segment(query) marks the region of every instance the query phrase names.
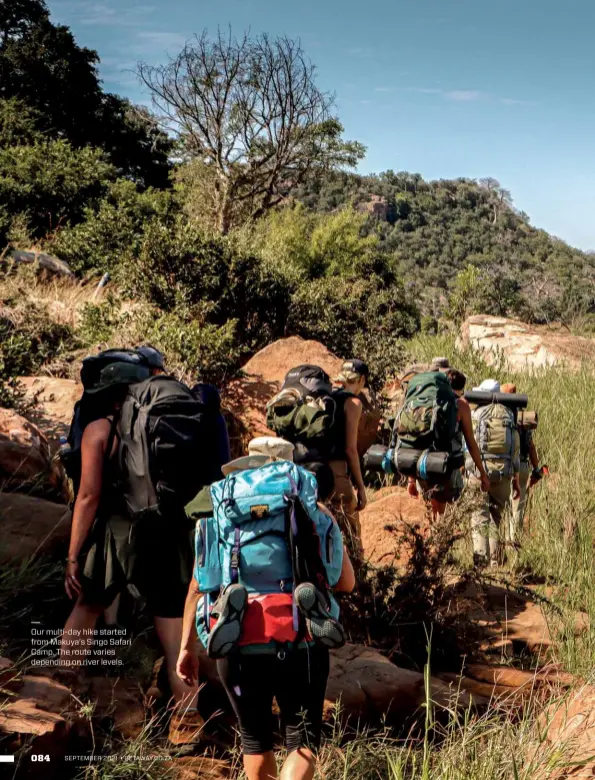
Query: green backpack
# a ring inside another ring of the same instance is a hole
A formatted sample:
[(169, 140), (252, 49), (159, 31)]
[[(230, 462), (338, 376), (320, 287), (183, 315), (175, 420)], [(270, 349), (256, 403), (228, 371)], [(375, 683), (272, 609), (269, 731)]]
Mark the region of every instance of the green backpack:
[[(498, 481), (503, 478), (511, 477), (514, 471), (515, 431), (515, 417), (513, 411), (502, 404), (493, 403), (487, 406), (482, 406), (473, 411), (472, 415), (474, 432), (486, 471), (491, 481)], [(468, 461), (466, 466), (470, 471), (473, 464)]]
[(404, 401), (395, 423), (395, 436), (399, 447), (420, 450), (430, 450), (442, 452), (450, 452), (457, 428), (457, 398), (446, 375), (442, 372), (433, 371), (416, 374), (409, 382)]
[(320, 367), (311, 365), (302, 365), (293, 369), (287, 374), (281, 391), (267, 403), (266, 419), (267, 427), (283, 438), (297, 445), (301, 445), (304, 452), (309, 452), (312, 460), (317, 460), (329, 457), (334, 439), (334, 428), (337, 416), (337, 404), (328, 375)]

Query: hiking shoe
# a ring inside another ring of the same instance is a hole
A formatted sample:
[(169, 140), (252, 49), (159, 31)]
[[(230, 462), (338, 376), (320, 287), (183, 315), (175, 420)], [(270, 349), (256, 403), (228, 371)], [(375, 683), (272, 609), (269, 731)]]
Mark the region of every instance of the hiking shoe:
[(345, 643), (345, 636), (342, 626), (331, 616), (322, 594), (312, 583), (302, 583), (295, 589), (294, 600), (300, 611), (305, 617), (308, 630), (313, 640), (331, 649), (342, 647)]
[(217, 622), (210, 632), (206, 648), (208, 656), (215, 659), (227, 656), (237, 643), (240, 637), (243, 618), (247, 603), (247, 592), (244, 586), (240, 584), (232, 584), (227, 587), (214, 606), (215, 613), (219, 615)]
[(192, 748), (201, 742), (201, 735), (206, 723), (197, 710), (186, 710), (182, 712), (173, 714), (170, 721), (168, 738), (169, 742), (172, 746)]

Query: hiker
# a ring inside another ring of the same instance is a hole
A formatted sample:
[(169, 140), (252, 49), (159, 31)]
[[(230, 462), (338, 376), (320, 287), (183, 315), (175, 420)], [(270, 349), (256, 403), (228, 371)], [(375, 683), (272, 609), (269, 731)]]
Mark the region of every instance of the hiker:
[[(315, 752), (320, 744), (324, 698), (329, 670), (329, 648), (342, 645), (344, 634), (325, 589), (350, 592), (355, 584), (353, 569), (336, 522), (316, 500), (326, 498), (324, 490), (332, 490), (332, 480), (319, 480), (317, 497), (315, 477), (292, 462), (294, 445), (280, 438), (261, 437), (250, 442), (248, 455), (224, 465), (226, 479), (201, 492), (200, 500), (190, 503), (186, 510), (197, 519), (195, 574), (188, 591), (178, 672), (188, 687), (196, 685), (199, 670), (198, 641), (202, 642), (209, 656), (216, 659), (218, 673), (238, 720), (245, 772), (248, 780), (271, 780), (278, 777), (274, 751), (275, 720), (272, 709), (274, 697), (281, 712), (287, 755), (280, 777), (290, 780), (312, 780), (315, 769)], [(288, 499), (292, 508), (289, 538), (285, 535)], [(319, 474), (325, 473), (325, 464), (316, 464)], [(304, 570), (311, 579), (302, 579)]]
[[(520, 497), (519, 472), (519, 436), (516, 428), (514, 412), (500, 402), (494, 401), (488, 405), (475, 408), (472, 413), (473, 425), (489, 484), (487, 492), (482, 496), (480, 507), (472, 514), (471, 523), (474, 557), (476, 566), (488, 566), (496, 567), (504, 561), (500, 536), (510, 542), (510, 527), (503, 525), (506, 513), (511, 511), (511, 499)], [(498, 380), (486, 379), (474, 391), (496, 394), (502, 392)], [(467, 458), (466, 467), (470, 486), (478, 485), (478, 471), (476, 462)]]
[[(517, 498), (513, 498), (512, 505), (511, 526), (509, 534), (511, 542), (516, 542), (522, 530), (529, 490), (533, 486), (542, 478), (542, 472), (540, 468), (538, 455), (533, 436), (533, 430), (519, 423), (518, 428), (520, 449), (519, 450), (520, 463), (519, 468), (519, 488), (520, 494)], [(517, 392), (516, 384), (506, 383), (501, 386), (501, 392), (507, 394), (513, 394)]]
[[(267, 426), (281, 437), (291, 441), (295, 446), (295, 462), (302, 464), (317, 462), (327, 463), (334, 473), (334, 491), (330, 502), (354, 555), (361, 555), (361, 532), (359, 512), (365, 508), (367, 500), (358, 451), (358, 431), (363, 408), (362, 402), (355, 393), (341, 388), (333, 390), (329, 375), (319, 366), (303, 365), (290, 370), (286, 376), (281, 390), (267, 405)], [(351, 390), (362, 391), (366, 383), (367, 367), (360, 361), (354, 361), (358, 367), (357, 379), (350, 383)]]
[[(169, 732), (170, 743), (181, 746), (194, 744), (203, 724), (196, 709), (197, 687), (184, 684), (175, 673), (181, 638), (184, 603), (192, 572), (194, 530), (182, 507), (202, 486), (209, 471), (215, 473), (212, 416), (186, 386), (165, 374), (159, 366), (151, 366), (145, 356), (132, 350), (111, 351), (84, 360), (81, 375), (85, 391), (76, 409), (69, 437), (73, 443), (69, 464), (71, 473), (76, 473), (76, 442), (82, 426), (82, 436), (78, 452), (80, 459), (65, 582), (66, 593), (76, 602), (65, 626), (60, 655), (63, 667), (78, 665), (83, 658), (74, 630), (93, 630), (100, 615), (124, 589), (148, 607), (161, 645), (174, 703)], [(152, 451), (151, 463), (147, 465), (144, 452)], [(84, 647), (85, 656), (91, 652), (91, 642)], [(154, 468), (159, 474), (159, 489), (155, 480)]]
[[(461, 372), (452, 368), (446, 368), (444, 372), (456, 397), (456, 424), (449, 448), (450, 455), (463, 465), (464, 442), (478, 472), (482, 491), (487, 491), (489, 487), (489, 480), (482, 463), (481, 455), (474, 434), (470, 406), (463, 396), (466, 383), (466, 376)], [(464, 482), (461, 468), (456, 467), (452, 472), (446, 483), (433, 484), (431, 480), (416, 479), (410, 476), (408, 480), (408, 491), (411, 496), (418, 497), (420, 488), (425, 498), (430, 502), (433, 519), (445, 514), (447, 504), (452, 504), (459, 499), (464, 487)], [(445, 359), (436, 359), (432, 362)]]
[(377, 440), (378, 430), (382, 415), (375, 406), (368, 391), (369, 371), (367, 364), (363, 361), (356, 359), (343, 362), (340, 374), (334, 379), (334, 384), (344, 391), (353, 395), (362, 402), (362, 411), (358, 428), (358, 438), (357, 443), (358, 453), (361, 459), (367, 451)]

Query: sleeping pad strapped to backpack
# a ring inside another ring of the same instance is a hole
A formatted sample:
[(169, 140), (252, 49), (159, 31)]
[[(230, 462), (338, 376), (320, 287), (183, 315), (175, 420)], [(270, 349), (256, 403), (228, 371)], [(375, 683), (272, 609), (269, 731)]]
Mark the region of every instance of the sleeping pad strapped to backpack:
[[(396, 442), (395, 458), (399, 458), (400, 451), (409, 450), (419, 454), (418, 461), (403, 451), (403, 461), (411, 461), (414, 475), (426, 477), (415, 463), (421, 460), (425, 463), (430, 456), (435, 460), (433, 453), (442, 453), (443, 476), (447, 476), (457, 464), (450, 457), (452, 443), (457, 431), (457, 398), (446, 375), (438, 370), (416, 374), (409, 382), (402, 407), (396, 419), (393, 437), (393, 447)], [(403, 474), (408, 471), (400, 468)]]
[(294, 588), (303, 582), (311, 582), (325, 595), (333, 617), (338, 617), (338, 607), (328, 590), (339, 581), (342, 566), (343, 544), (341, 533), (333, 518), (318, 508), (316, 480), (313, 475), (290, 461), (277, 461), (255, 469), (234, 472), (210, 487), (213, 515), (198, 520), (196, 538), (196, 578), (201, 596), (197, 610), (196, 621), (198, 635), (206, 649), (209, 632), (217, 620), (212, 613), (218, 596), (232, 583), (239, 583), (247, 589), (249, 601), (243, 620), (238, 649), (250, 647), (263, 651), (301, 642), (307, 638), (303, 619), (292, 602)]
[(287, 373), (281, 391), (268, 403), (266, 420), (267, 426), (279, 436), (297, 445), (294, 459), (303, 462), (307, 460), (316, 461), (328, 460), (334, 444), (333, 428), (337, 418), (337, 400), (333, 396), (332, 384), (328, 375), (321, 367), (310, 365), (302, 365), (292, 369)]

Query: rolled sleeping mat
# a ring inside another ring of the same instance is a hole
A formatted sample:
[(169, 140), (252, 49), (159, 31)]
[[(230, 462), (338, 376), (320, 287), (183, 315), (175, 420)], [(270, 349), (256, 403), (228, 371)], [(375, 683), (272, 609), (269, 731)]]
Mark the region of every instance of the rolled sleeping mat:
[(519, 412), (517, 421), (519, 427), (525, 430), (536, 430), (538, 423), (538, 413), (535, 411), (521, 410)]
[(398, 448), (395, 452), (395, 465), (398, 472), (406, 476), (410, 476), (438, 483), (447, 480), (454, 470), (464, 465), (464, 453), (453, 454), (445, 452), (424, 451)]
[(493, 393), (473, 390), (465, 392), (464, 397), (469, 403), (478, 406), (485, 406), (494, 403), (517, 409), (525, 409), (528, 404), (528, 396), (524, 394)]
[(383, 464), (389, 449), (386, 445), (374, 444), (366, 451), (363, 457), (364, 470), (375, 471), (384, 471)]

